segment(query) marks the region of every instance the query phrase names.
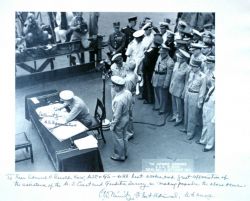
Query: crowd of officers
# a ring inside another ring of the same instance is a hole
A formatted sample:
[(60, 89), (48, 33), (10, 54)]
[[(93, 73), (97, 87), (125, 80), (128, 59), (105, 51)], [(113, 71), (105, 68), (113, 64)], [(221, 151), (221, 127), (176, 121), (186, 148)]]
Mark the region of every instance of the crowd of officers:
[[(145, 17), (139, 26), (139, 30), (134, 30), (137, 23), (137, 16), (128, 18), (128, 25), (120, 30), (120, 22), (113, 22), (114, 31), (108, 38), (109, 57), (112, 62), (111, 69), (112, 74), (111, 78), (112, 84), (111, 90), (113, 118), (112, 117), (110, 128), (113, 134), (114, 149), (110, 159), (118, 161), (125, 161), (127, 157), (127, 141), (134, 137), (133, 120), (134, 105), (136, 97), (144, 102), (143, 104), (153, 105), (152, 109), (160, 115), (165, 115), (168, 121), (174, 122), (174, 126), (180, 126), (179, 130), (185, 133), (188, 140), (192, 140), (201, 130), (201, 137), (196, 143), (204, 145), (203, 151), (209, 151), (213, 149), (215, 141), (215, 122), (214, 118), (215, 96), (215, 45), (214, 24), (210, 22), (202, 25), (199, 22), (198, 30), (191, 22), (186, 19), (193, 19), (186, 13), (184, 18), (177, 19), (175, 30), (170, 29), (171, 20), (165, 19), (159, 23), (159, 27), (154, 26), (153, 22), (149, 17)], [(55, 28), (56, 38), (56, 42), (64, 42), (68, 40), (72, 41), (81, 38), (83, 46), (87, 46), (86, 38), (81, 35), (87, 33), (87, 27), (82, 17), (82, 13), (76, 13), (73, 16), (68, 13), (57, 13), (57, 22), (59, 26)], [(91, 120), (88, 107), (80, 98), (75, 96), (72, 91), (65, 91), (60, 94), (61, 99), (65, 100), (65, 106), (69, 106), (72, 110), (65, 119), (65, 124), (78, 116), (87, 127), (91, 127), (93, 123)], [(36, 36), (46, 41), (49, 37), (48, 33), (40, 29), (35, 20), (34, 13), (28, 13), (23, 32), (24, 31), (26, 43), (33, 47), (33, 42), (39, 41)], [(70, 25), (62, 23), (66, 20), (71, 21)], [(92, 16), (97, 20), (99, 15), (96, 14)], [(196, 15), (192, 18), (198, 19)]]
[(120, 30), (120, 22), (113, 22), (114, 32), (109, 37), (109, 43), (110, 57), (113, 64), (111, 65), (112, 77), (111, 76), (112, 86), (111, 91), (113, 116), (110, 129), (113, 134), (114, 148), (114, 152), (110, 159), (124, 161), (127, 157), (127, 141), (134, 137), (133, 122), (133, 113), (136, 95), (139, 100), (146, 104), (153, 105), (153, 110), (166, 117), (169, 122), (174, 122), (174, 126), (180, 126), (179, 130), (187, 135), (187, 140), (191, 140), (197, 135), (201, 133), (201, 137), (195, 143), (204, 145), (203, 152), (213, 150), (215, 141), (215, 122), (214, 118), (215, 96), (215, 44), (214, 25), (211, 23), (205, 24), (202, 28), (202, 32), (195, 29), (183, 20), (179, 20), (174, 33), (170, 28), (170, 20), (167, 19), (159, 23), (159, 32), (150, 18), (145, 18), (141, 24), (139, 31), (134, 29), (137, 21), (137, 17), (132, 17), (128, 19), (129, 25)]

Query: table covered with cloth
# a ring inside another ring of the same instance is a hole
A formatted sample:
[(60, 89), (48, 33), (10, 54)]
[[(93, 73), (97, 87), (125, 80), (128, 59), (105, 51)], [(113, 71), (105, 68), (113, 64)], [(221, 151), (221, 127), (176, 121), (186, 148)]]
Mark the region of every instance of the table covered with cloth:
[(71, 172), (102, 172), (104, 171), (98, 147), (94, 148), (84, 149), (80, 150), (76, 147), (72, 145), (72, 141), (81, 138), (88, 136), (86, 132), (78, 133), (77, 135), (73, 135), (71, 138), (60, 140), (54, 135), (53, 135), (51, 130), (42, 123), (41, 118), (37, 112), (37, 109), (51, 104), (60, 102), (59, 93), (55, 90), (50, 90), (31, 94), (25, 97), (25, 117), (27, 120), (31, 120), (32, 123), (37, 130), (40, 136), (44, 146), (56, 170), (56, 171)]

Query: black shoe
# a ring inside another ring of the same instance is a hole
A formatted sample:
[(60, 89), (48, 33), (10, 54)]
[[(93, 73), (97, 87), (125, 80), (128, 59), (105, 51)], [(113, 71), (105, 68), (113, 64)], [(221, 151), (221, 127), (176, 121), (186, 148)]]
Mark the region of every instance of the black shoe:
[(200, 140), (196, 140), (195, 143), (198, 144), (202, 145), (202, 143), (200, 143)]
[(182, 122), (183, 121), (179, 121), (175, 123), (174, 126), (177, 126), (181, 124)]
[(157, 114), (162, 115), (165, 113), (161, 111)]
[(180, 128), (179, 131), (186, 133), (188, 131), (184, 128)]
[(145, 100), (144, 100), (143, 104), (149, 104), (149, 102)]
[(203, 152), (207, 152), (211, 150), (212, 150), (212, 148), (210, 149), (203, 148)]
[(122, 161), (122, 162), (126, 160), (124, 159), (116, 158), (113, 156), (110, 157), (110, 158), (115, 161)]
[(158, 111), (160, 109), (153, 108), (152, 110), (154, 111)]
[(186, 139), (188, 140), (192, 140), (194, 137), (195, 136), (190, 136)]
[(172, 122), (176, 121), (175, 117), (173, 117), (167, 120), (168, 122)]

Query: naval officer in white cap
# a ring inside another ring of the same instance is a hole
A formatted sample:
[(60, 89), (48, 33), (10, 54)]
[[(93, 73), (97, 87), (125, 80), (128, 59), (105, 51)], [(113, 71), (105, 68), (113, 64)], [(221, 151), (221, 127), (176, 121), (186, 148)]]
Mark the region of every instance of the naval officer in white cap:
[[(146, 48), (143, 42), (141, 41), (143, 40), (145, 31), (143, 30), (139, 30), (135, 32), (134, 31), (133, 37), (134, 35), (134, 39), (128, 46), (126, 53), (127, 58), (126, 63), (135, 62), (136, 64), (136, 66), (134, 72), (141, 76), (142, 72), (141, 70), (142, 68), (142, 61), (144, 57), (144, 53), (146, 50)], [(138, 95), (140, 94), (139, 87), (139, 82), (136, 87), (136, 95)], [(139, 77), (139, 80), (141, 80), (141, 77)]]
[(111, 155), (111, 159), (113, 160), (120, 161), (124, 161), (127, 157), (127, 146), (126, 133), (129, 121), (129, 116), (132, 103), (132, 93), (125, 89), (125, 80), (122, 78), (118, 76), (112, 76), (111, 78), (112, 84), (113, 89), (114, 88), (115, 92), (115, 96), (113, 100), (112, 101), (112, 105), (113, 117), (111, 122), (110, 129), (112, 132), (112, 134), (114, 146), (113, 154)]

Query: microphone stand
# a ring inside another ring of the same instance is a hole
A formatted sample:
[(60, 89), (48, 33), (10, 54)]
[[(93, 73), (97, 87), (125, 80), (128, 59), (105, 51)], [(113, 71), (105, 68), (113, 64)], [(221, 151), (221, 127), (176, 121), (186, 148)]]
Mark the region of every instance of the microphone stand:
[(110, 122), (106, 117), (106, 111), (105, 98), (105, 94), (106, 80), (107, 74), (104, 72), (102, 72), (103, 89), (102, 100), (102, 101), (104, 108), (104, 120), (102, 122), (102, 126), (103, 130), (109, 130), (110, 128)]

